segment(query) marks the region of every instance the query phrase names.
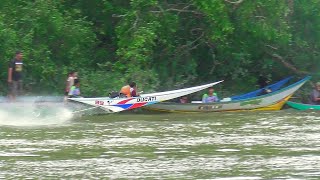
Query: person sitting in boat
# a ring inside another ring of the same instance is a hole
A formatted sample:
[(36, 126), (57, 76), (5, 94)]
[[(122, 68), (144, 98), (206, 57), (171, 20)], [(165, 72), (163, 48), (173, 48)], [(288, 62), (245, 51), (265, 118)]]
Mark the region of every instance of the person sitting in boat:
[(135, 82), (131, 82), (130, 84), (122, 87), (120, 91), (120, 95), (123, 95), (127, 97), (135, 97), (139, 96), (137, 92), (137, 86)]
[(272, 92), (272, 90), (267, 87), (270, 82), (266, 77), (261, 74), (260, 75), (258, 79), (258, 82), (257, 82), (260, 87), (260, 89), (264, 89), (259, 93), (259, 97), (261, 95), (264, 95)]
[(179, 101), (179, 102), (183, 104), (188, 103), (188, 97), (186, 96), (184, 96), (180, 98)]
[(214, 88), (212, 87), (211, 86), (208, 90), (208, 94), (204, 94), (202, 97), (202, 103), (209, 103), (218, 102), (219, 100), (218, 95), (217, 97), (217, 93), (214, 92)]
[(310, 102), (308, 103), (315, 105), (320, 105), (320, 82), (317, 82), (315, 87), (312, 91), (310, 97)]
[(80, 81), (77, 79), (74, 80), (74, 84), (75, 85), (71, 86), (68, 96), (69, 94), (69, 97), (73, 98), (76, 97), (80, 97)]

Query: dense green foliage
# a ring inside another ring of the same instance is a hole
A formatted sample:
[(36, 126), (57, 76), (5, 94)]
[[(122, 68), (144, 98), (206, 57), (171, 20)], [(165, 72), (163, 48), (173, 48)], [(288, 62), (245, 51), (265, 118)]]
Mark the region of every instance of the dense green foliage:
[(82, 92), (87, 95), (105, 95), (108, 91), (117, 90), (128, 81), (135, 80), (144, 91), (170, 89), (223, 79), (227, 80), (223, 88), (232, 91), (242, 91), (254, 88), (258, 75), (262, 73), (272, 79), (279, 79), (289, 75), (296, 74), (300, 75), (307, 74), (317, 75), (320, 65), (320, 0), (213, 0), (169, 0), (165, 1), (149, 0), (79, 0), (75, 1), (55, 0), (1, 0), (0, 5), (0, 47), (1, 87), (0, 91), (5, 92), (8, 63), (16, 50), (23, 50), (25, 63), (25, 85), (29, 92), (38, 93), (62, 93), (67, 72), (71, 70), (77, 70), (82, 80)]

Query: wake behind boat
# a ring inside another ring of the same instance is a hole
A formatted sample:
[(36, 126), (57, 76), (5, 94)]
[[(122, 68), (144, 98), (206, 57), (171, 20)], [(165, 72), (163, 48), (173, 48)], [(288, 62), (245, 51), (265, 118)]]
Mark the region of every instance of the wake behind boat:
[(193, 93), (194, 93), (223, 82), (223, 81), (224, 80), (199, 86), (169, 91), (154, 93), (146, 94), (142, 94), (138, 97), (124, 98), (112, 98), (108, 97), (90, 98), (69, 98), (69, 100), (82, 103), (85, 104), (102, 109), (110, 113), (120, 112), (122, 111), (129, 110), (146, 106), (173, 99)]
[[(97, 112), (88, 112), (89, 109), (87, 105), (78, 104), (74, 103), (66, 103), (63, 101), (64, 97), (60, 96), (18, 96), (15, 101), (11, 101), (6, 97), (0, 97), (0, 120), (7, 119), (16, 118), (21, 118), (30, 119), (34, 118), (47, 119), (60, 117), (65, 116), (69, 117), (73, 114), (81, 115), (84, 114), (92, 114)], [(101, 112), (98, 113), (101, 114)]]
[(55, 124), (55, 121), (59, 122), (66, 121), (72, 118), (73, 114), (71, 109), (64, 105), (63, 101), (50, 101), (48, 98), (46, 102), (44, 101), (38, 102), (34, 100), (38, 98), (33, 96), (34, 97), (22, 97), (24, 98), (18, 97), (16, 102), (10, 102), (0, 101), (0, 123), (10, 125), (29, 124), (33, 124), (35, 123), (41, 125), (46, 125), (47, 123), (51, 124)]
[(156, 104), (146, 107), (146, 109), (157, 111), (172, 112), (213, 112), (232, 111), (255, 110), (280, 110), (283, 106), (293, 94), (296, 91), (312, 77), (309, 76), (289, 86), (271, 93), (265, 95), (259, 96), (254, 96), (250, 97), (244, 96), (242, 98), (236, 98), (236, 100), (232, 100), (227, 102), (203, 103), (183, 103), (185, 104), (177, 103), (162, 103)]

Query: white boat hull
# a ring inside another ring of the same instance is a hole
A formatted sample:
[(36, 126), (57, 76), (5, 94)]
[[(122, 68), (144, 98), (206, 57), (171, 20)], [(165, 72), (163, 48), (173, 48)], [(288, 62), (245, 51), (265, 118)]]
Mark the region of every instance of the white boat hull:
[(107, 97), (91, 98), (69, 98), (69, 100), (78, 102), (86, 104), (100, 108), (106, 111), (111, 113), (138, 108), (154, 104), (183, 96), (193, 93), (197, 92), (223, 82), (224, 81), (219, 81), (217, 82), (216, 82), (200, 86), (170, 91), (161, 92), (157, 93), (145, 94), (141, 94), (140, 97), (124, 98), (111, 98)]

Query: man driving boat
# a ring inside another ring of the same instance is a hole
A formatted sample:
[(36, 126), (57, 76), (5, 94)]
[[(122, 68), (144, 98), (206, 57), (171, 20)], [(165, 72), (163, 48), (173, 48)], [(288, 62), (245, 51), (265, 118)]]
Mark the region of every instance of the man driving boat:
[(137, 92), (137, 86), (135, 82), (131, 82), (130, 84), (122, 87), (120, 91), (120, 94), (122, 94), (126, 96), (127, 97), (136, 97), (140, 95)]

